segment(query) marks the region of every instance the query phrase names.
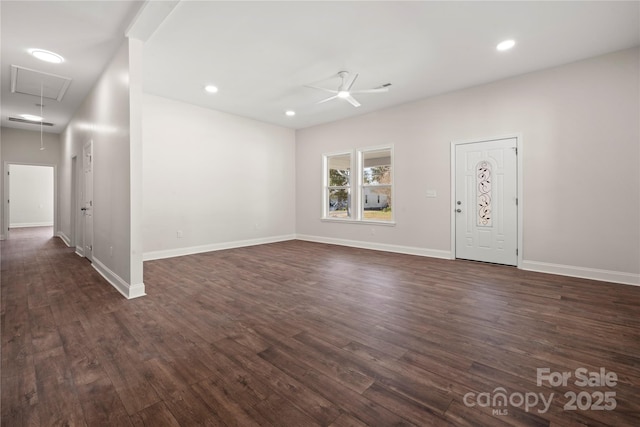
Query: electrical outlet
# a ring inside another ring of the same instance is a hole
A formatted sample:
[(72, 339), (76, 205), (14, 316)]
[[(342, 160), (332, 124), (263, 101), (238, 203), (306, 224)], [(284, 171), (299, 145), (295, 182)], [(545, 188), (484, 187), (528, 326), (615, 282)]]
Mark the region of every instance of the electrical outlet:
[(375, 235), (375, 228), (371, 228), (370, 234), (373, 236)]
[(113, 254), (113, 248), (114, 247), (110, 246), (109, 250), (109, 254), (112, 258)]
[(176, 233), (177, 238), (182, 238), (183, 236), (183, 232), (180, 230), (179, 229)]

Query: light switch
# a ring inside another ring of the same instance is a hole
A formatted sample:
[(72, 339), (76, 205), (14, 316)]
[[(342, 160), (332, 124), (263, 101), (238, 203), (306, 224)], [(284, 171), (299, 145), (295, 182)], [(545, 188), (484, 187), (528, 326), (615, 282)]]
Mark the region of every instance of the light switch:
[(436, 190), (427, 190), (426, 195), (427, 198), (434, 198), (438, 195), (437, 194)]

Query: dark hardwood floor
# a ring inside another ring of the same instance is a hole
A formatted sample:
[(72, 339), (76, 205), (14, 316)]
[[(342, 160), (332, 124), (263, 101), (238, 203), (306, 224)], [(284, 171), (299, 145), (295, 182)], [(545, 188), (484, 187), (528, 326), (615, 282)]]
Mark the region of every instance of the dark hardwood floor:
[[(193, 426), (200, 425), (357, 426), (428, 425), (439, 426), (636, 426), (640, 425), (640, 288), (522, 271), (514, 268), (470, 262), (441, 260), (295, 241), (237, 249), (144, 263), (147, 297), (127, 301), (86, 262), (44, 229), (14, 231), (10, 240), (2, 242), (1, 318), (1, 426)], [(615, 384), (587, 386), (575, 385), (577, 368), (596, 373), (602, 369), (617, 374)], [(536, 384), (538, 368), (571, 373), (566, 385)], [(576, 411), (564, 408), (575, 403)]]

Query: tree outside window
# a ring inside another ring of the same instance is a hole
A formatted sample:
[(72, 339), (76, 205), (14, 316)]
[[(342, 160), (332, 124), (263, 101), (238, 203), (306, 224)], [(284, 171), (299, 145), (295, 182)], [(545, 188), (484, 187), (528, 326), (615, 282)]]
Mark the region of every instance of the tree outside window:
[(352, 218), (351, 199), (351, 154), (341, 154), (343, 155), (327, 156), (327, 162), (328, 174), (327, 191), (326, 195), (327, 199), (327, 209), (326, 216), (330, 218)]
[[(393, 192), (393, 164), (392, 160), (393, 150), (391, 146), (357, 150), (359, 151), (324, 155), (324, 205), (323, 219), (341, 219), (359, 221), (393, 222), (392, 196)], [(358, 164), (354, 175), (352, 166)]]

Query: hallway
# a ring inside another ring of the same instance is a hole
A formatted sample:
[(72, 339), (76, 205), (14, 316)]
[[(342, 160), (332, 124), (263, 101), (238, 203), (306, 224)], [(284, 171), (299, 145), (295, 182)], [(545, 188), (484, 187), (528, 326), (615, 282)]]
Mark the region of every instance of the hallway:
[(97, 372), (92, 376), (87, 375), (97, 367), (97, 360), (88, 360), (71, 340), (75, 340), (82, 324), (89, 325), (91, 319), (101, 312), (128, 302), (95, 271), (87, 260), (78, 256), (59, 239), (53, 236), (52, 227), (12, 228), (9, 240), (2, 241), (2, 362), (1, 367), (2, 395), (2, 426), (39, 425), (51, 425), (69, 420), (70, 425), (84, 425), (82, 407), (95, 407), (108, 412), (108, 393), (98, 396), (94, 393), (82, 394), (82, 381), (97, 380), (101, 377)]

